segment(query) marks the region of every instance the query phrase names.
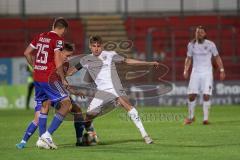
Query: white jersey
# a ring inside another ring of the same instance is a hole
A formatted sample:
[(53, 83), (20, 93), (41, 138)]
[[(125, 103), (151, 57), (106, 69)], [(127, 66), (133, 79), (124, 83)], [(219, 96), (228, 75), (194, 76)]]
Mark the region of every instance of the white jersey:
[(203, 73), (207, 72), (212, 73), (212, 62), (211, 60), (212, 56), (216, 56), (218, 55), (218, 51), (215, 44), (211, 41), (206, 39), (206, 40), (203, 41), (203, 43), (197, 43), (199, 42), (192, 43), (194, 42), (189, 42), (188, 47), (187, 56), (192, 57), (193, 59), (193, 64), (192, 73)]
[(86, 56), (81, 59), (80, 62), (84, 68), (86, 68), (97, 86), (97, 90), (121, 89), (122, 87), (120, 80), (117, 73), (116, 67), (114, 62), (117, 62), (124, 61), (124, 57), (123, 57), (119, 55), (114, 51), (102, 51), (100, 55), (98, 56), (92, 55), (94, 54), (88, 55)]

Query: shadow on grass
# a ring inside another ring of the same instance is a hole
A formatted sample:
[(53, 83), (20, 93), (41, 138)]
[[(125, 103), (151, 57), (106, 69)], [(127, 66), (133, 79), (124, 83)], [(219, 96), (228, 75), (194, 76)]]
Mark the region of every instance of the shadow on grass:
[[(134, 143), (135, 148), (137, 144), (141, 145), (139, 146), (141, 149), (142, 145), (144, 145), (149, 146), (146, 144), (145, 143), (143, 139), (124, 139), (122, 140), (112, 140), (101, 142), (100, 141), (97, 145), (89, 146), (82, 146), (76, 147), (75, 144), (59, 144), (58, 147), (63, 148), (74, 148), (72, 147), (81, 148), (88, 148), (101, 149), (101, 148), (98, 147), (102, 147), (101, 146), (105, 148), (102, 148), (103, 149), (108, 149), (106, 148), (110, 149), (110, 148), (114, 149), (115, 148), (111, 148), (114, 146), (114, 147), (118, 146), (122, 144), (123, 146), (127, 145), (129, 149), (129, 145), (132, 145)], [(154, 139), (155, 141), (158, 139)], [(150, 145), (152, 145), (151, 143)], [(111, 147), (109, 148), (107, 147)]]

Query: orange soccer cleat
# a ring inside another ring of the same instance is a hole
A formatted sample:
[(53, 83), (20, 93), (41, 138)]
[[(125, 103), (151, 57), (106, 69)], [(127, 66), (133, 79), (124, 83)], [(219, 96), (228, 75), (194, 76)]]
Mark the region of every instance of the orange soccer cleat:
[(192, 124), (195, 120), (195, 117), (191, 118), (193, 119), (187, 118), (185, 118), (184, 121), (184, 125), (188, 125)]
[(207, 120), (204, 120), (203, 123), (203, 125), (209, 125), (211, 123)]

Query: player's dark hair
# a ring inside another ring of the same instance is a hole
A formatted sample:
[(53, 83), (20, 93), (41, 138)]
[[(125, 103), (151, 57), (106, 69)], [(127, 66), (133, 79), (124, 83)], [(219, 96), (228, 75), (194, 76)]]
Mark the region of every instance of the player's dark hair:
[(97, 35), (93, 36), (91, 36), (89, 40), (89, 43), (92, 44), (97, 43), (102, 44), (103, 42), (101, 36)]
[(68, 28), (68, 22), (62, 17), (60, 17), (56, 19), (55, 20), (53, 24), (53, 28), (55, 29), (56, 28), (62, 29), (63, 28)]
[(70, 51), (68, 52), (74, 51), (74, 44), (67, 42), (65, 42), (64, 45), (63, 50)]
[[(206, 33), (206, 28), (203, 26), (200, 25), (195, 28), (195, 32), (199, 29), (201, 29), (205, 31)], [(197, 39), (195, 38), (190, 42), (195, 43), (197, 42)], [(206, 35), (203, 39), (205, 39), (203, 40), (207, 39), (207, 37)]]

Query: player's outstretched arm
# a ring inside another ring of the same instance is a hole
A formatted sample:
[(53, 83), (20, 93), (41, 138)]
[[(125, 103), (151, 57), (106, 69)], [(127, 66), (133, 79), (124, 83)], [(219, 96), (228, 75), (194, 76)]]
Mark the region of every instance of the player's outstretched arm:
[(188, 56), (187, 56), (185, 60), (184, 69), (183, 75), (185, 79), (187, 79), (189, 75), (189, 69), (191, 65), (192, 61), (192, 58)]
[(29, 45), (24, 52), (24, 56), (25, 56), (30, 66), (31, 65), (33, 68), (33, 58), (32, 53), (34, 50), (34, 48), (33, 48)]
[(125, 63), (132, 65), (150, 65), (158, 67), (159, 66), (159, 62), (155, 61), (151, 62), (144, 61), (133, 59), (127, 58), (126, 60), (125, 58)]
[(214, 57), (214, 59), (219, 69), (220, 73), (220, 80), (224, 80), (226, 76), (224, 68), (221, 57), (218, 55)]

